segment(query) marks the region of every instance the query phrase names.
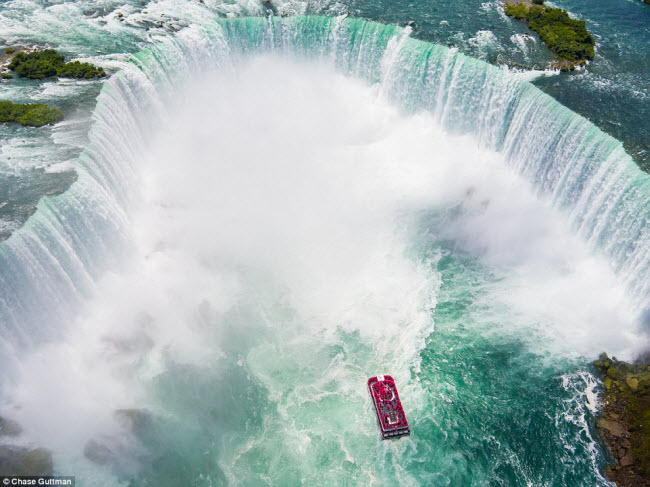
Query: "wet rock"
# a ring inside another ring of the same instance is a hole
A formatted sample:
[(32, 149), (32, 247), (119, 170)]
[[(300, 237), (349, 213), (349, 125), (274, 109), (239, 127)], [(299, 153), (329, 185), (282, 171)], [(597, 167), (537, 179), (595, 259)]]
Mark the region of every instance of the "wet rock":
[(629, 387), (633, 390), (637, 390), (639, 382), (638, 379), (635, 378), (628, 375), (627, 379), (626, 377), (626, 382)]
[(633, 460), (631, 456), (632, 455), (627, 455), (622, 458), (621, 459), (619, 463), (620, 463), (621, 467), (625, 467), (629, 466), (633, 464)]
[(53, 471), (52, 455), (49, 451), (43, 448), (30, 449), (20, 447), (0, 446), (0, 475), (5, 476), (28, 476), (45, 476), (52, 475)]
[(606, 354), (602, 354), (593, 364), (598, 371), (605, 386), (602, 398), (602, 407), (597, 424), (600, 433), (617, 463), (604, 473), (620, 487), (650, 487), (650, 417), (647, 413), (650, 409), (650, 372), (648, 368), (648, 357), (629, 363), (617, 360), (614, 356), (610, 359)]
[(141, 468), (143, 463), (149, 462), (151, 457), (148, 451), (137, 441), (132, 438), (117, 436), (102, 435), (91, 439), (87, 442), (84, 448), (84, 456), (89, 460), (97, 465), (110, 469), (119, 475), (135, 475)]
[(84, 448), (84, 456), (91, 461), (100, 465), (106, 465), (115, 462), (115, 455), (111, 448), (101, 440), (91, 439), (86, 444)]
[(619, 423), (613, 420), (603, 418), (599, 418), (597, 423), (599, 427), (607, 431), (615, 437), (620, 438), (624, 436), (626, 432), (625, 428)]
[(123, 428), (136, 436), (142, 436), (152, 429), (153, 422), (151, 414), (147, 410), (141, 409), (119, 409), (114, 412), (114, 417)]
[(150, 458), (150, 454), (144, 445), (154, 426), (154, 419), (149, 411), (142, 409), (121, 409), (114, 411), (114, 417), (120, 428), (115, 434), (105, 435), (100, 435), (90, 439), (84, 446), (84, 456), (93, 463), (109, 468), (120, 475), (134, 474), (140, 470), (143, 462), (146, 463)]
[(10, 420), (0, 417), (0, 436), (17, 436), (22, 433), (22, 429), (19, 424), (14, 421)]

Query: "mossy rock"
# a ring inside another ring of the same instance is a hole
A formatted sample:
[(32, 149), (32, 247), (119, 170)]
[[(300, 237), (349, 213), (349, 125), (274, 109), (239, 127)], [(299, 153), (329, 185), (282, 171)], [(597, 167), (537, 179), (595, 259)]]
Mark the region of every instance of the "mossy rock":
[(617, 381), (624, 381), (627, 377), (628, 372), (626, 367), (621, 367), (617, 365), (613, 365), (607, 369), (607, 375), (613, 379)]
[(593, 363), (593, 364), (597, 369), (601, 370), (605, 370), (610, 367), (613, 363), (606, 353), (601, 353), (598, 360)]
[(626, 378), (626, 384), (633, 390), (637, 390), (638, 388), (639, 383), (638, 379), (628, 374)]
[[(601, 374), (606, 389), (604, 405), (602, 415), (597, 422), (600, 430), (604, 430), (618, 439), (608, 443), (610, 448), (617, 448), (621, 446), (619, 442), (623, 436), (616, 426), (618, 424), (629, 432), (629, 453), (625, 455), (626, 461), (620, 460), (618, 467), (613, 469), (614, 478), (608, 474), (608, 478), (621, 479), (620, 475), (624, 471), (623, 477), (633, 479), (637, 483), (623, 485), (646, 485), (638, 483), (638, 475), (650, 479), (650, 374), (647, 361), (630, 364), (602, 355), (593, 364)], [(623, 445), (626, 450), (628, 446)]]

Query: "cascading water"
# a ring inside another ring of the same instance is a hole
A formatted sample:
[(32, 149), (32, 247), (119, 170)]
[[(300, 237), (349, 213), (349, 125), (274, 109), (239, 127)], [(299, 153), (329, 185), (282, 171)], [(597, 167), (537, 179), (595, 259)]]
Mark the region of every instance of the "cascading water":
[[(316, 17), (222, 19), (210, 25), (189, 27), (125, 61), (113, 61), (121, 70), (107, 81), (99, 97), (87, 146), (74, 166), (79, 178), (64, 195), (43, 198), (35, 215), (0, 246), (0, 320), (4, 409), (25, 424), (27, 437), (53, 449), (61, 472), (74, 470), (85, 486), (131, 479), (138, 485), (177, 485), (191, 476), (195, 484), (400, 483), (437, 485), (490, 483), (588, 485), (607, 483), (597, 471), (603, 460), (588, 428), (594, 385), (581, 360), (607, 345), (628, 356), (644, 345), (635, 326), (650, 297), (649, 183), (616, 141), (536, 89), (498, 69), (448, 49), (409, 38), (409, 30), (355, 19)], [(398, 380), (415, 433), (410, 440), (378, 445), (363, 388), (364, 377), (389, 367)], [(128, 407), (148, 408), (153, 418), (144, 430), (126, 433), (110, 419), (113, 410)], [(81, 455), (88, 440), (110, 441), (115, 454), (108, 466), (98, 467)], [(537, 450), (558, 452), (554, 460), (537, 458)], [(68, 384), (63, 393), (53, 387), (63, 376)]]

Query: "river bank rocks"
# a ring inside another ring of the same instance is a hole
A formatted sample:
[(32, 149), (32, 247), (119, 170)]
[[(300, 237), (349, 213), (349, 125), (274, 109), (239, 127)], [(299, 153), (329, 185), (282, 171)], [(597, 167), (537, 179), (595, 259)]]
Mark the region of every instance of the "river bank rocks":
[[(43, 448), (29, 448), (10, 445), (0, 445), (0, 476), (34, 475), (32, 476), (52, 475), (53, 469), (52, 455), (50, 451)], [(20, 425), (14, 421), (6, 418), (0, 417), (0, 441), (19, 436), (22, 432)]]
[(621, 487), (637, 487), (650, 486), (650, 364), (647, 360), (633, 364), (626, 363), (602, 354), (594, 364), (602, 378), (605, 389), (603, 394), (602, 409), (597, 420), (597, 426), (601, 437), (608, 447), (614, 462), (605, 469), (606, 476)]
[(51, 452), (43, 448), (29, 449), (29, 448), (9, 446), (0, 446), (0, 476), (27, 476), (47, 476), (53, 474), (53, 465)]

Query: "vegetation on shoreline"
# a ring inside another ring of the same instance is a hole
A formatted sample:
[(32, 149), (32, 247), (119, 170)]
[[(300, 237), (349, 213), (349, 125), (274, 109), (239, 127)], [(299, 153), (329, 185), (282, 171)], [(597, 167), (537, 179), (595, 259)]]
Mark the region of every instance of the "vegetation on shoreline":
[(82, 78), (87, 78), (104, 77), (106, 74), (102, 67), (97, 67), (91, 64), (77, 61), (66, 63), (64, 56), (51, 49), (26, 53), (21, 52), (15, 55), (8, 66), (8, 69), (13, 70), (18, 76), (34, 79), (42, 79), (57, 76), (61, 77)]
[(593, 37), (587, 31), (585, 22), (571, 18), (565, 10), (542, 5), (543, 1), (537, 0), (532, 4), (521, 2), (512, 3), (508, 1), (505, 6), (505, 14), (526, 21), (531, 29), (536, 32), (552, 51), (565, 61), (561, 66), (562, 70), (574, 70), (576, 65), (584, 65), (586, 61), (593, 58), (595, 42)]
[(41, 103), (27, 104), (17, 104), (7, 101), (0, 101), (0, 123), (19, 123), (25, 126), (39, 127), (44, 125), (53, 124), (63, 119), (62, 111)]
[(613, 466), (607, 468), (605, 472), (608, 478), (623, 487), (650, 486), (650, 364), (646, 362), (630, 364), (602, 354), (594, 365), (602, 377), (605, 388), (603, 399), (603, 405), (597, 425), (601, 436), (608, 446), (616, 462)]

